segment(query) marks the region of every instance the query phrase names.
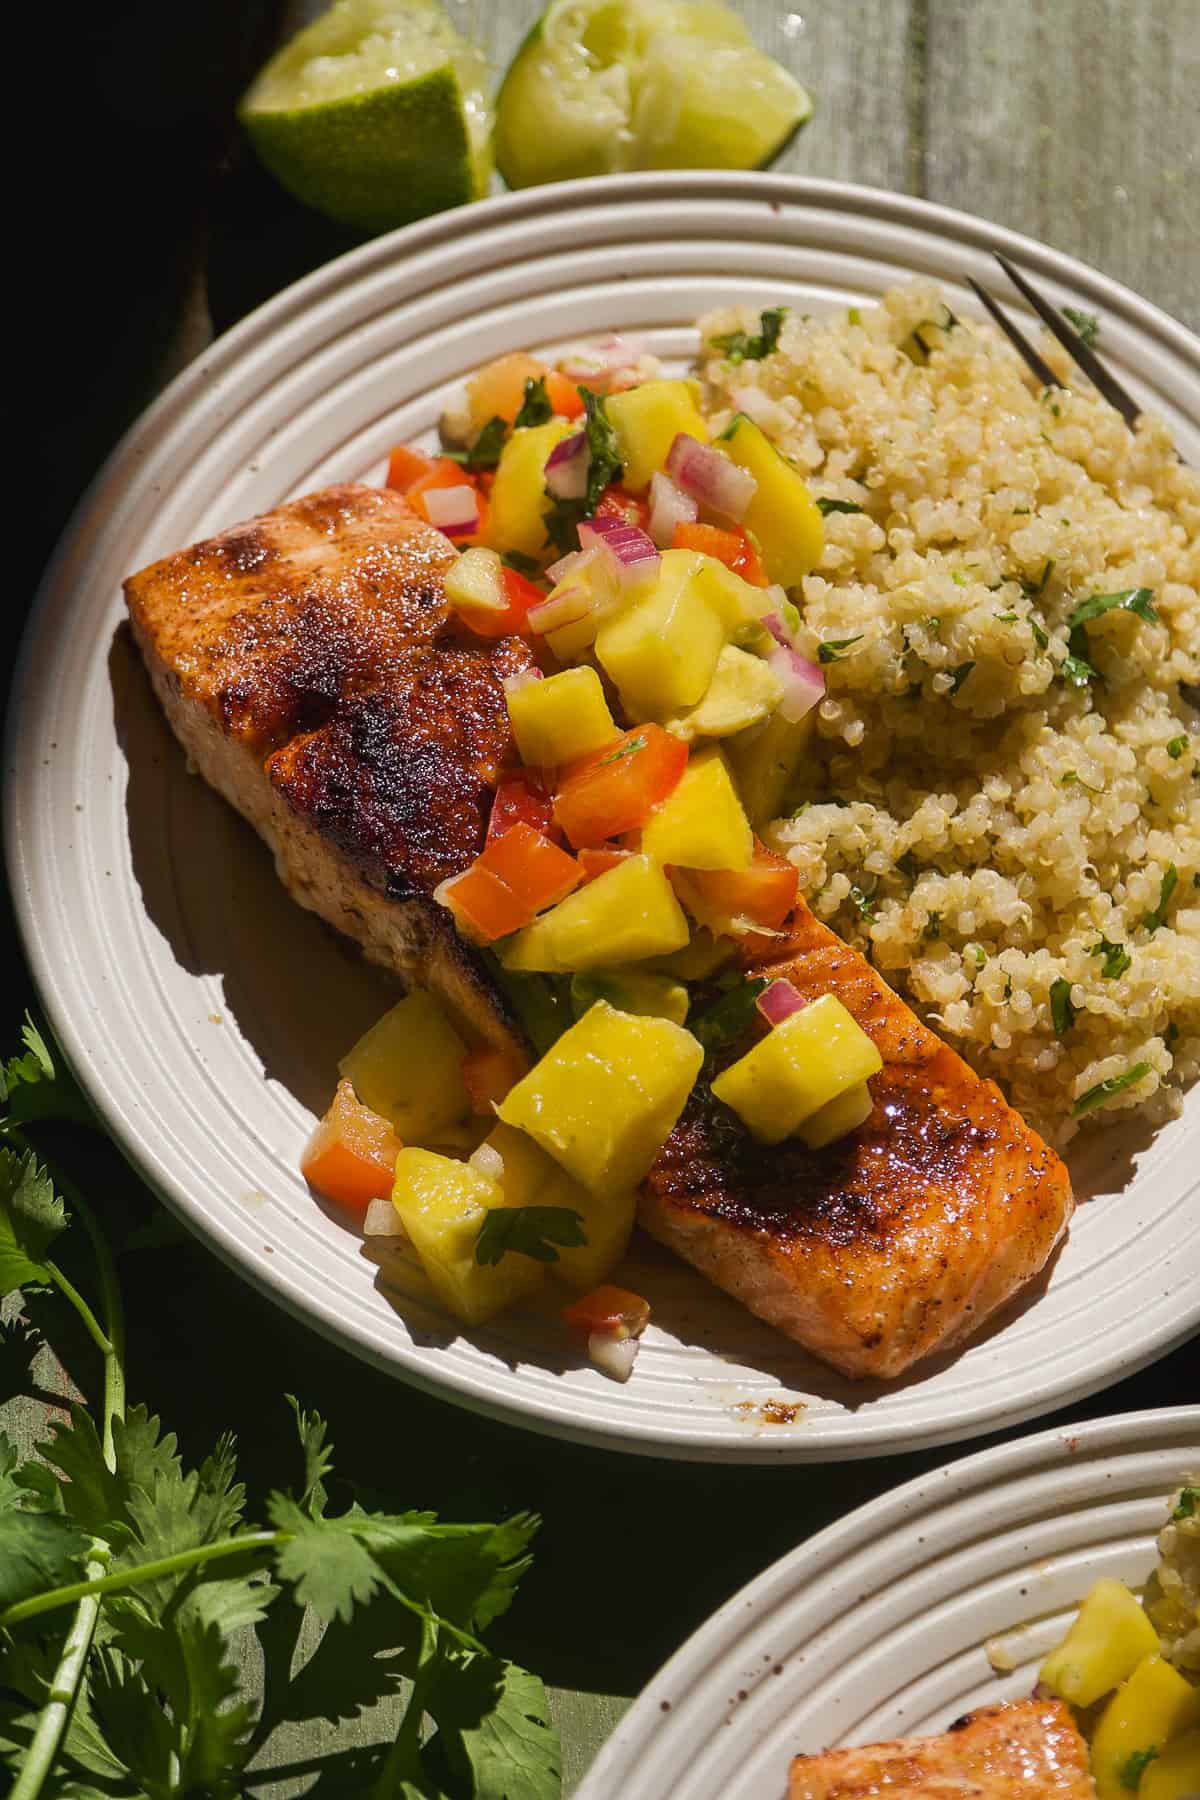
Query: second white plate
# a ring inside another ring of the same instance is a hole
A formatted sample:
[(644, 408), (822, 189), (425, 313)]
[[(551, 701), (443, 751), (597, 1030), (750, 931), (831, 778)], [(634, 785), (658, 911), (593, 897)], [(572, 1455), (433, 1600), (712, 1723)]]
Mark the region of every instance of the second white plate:
[(379, 479), (388, 446), (428, 431), (465, 376), (487, 358), (516, 347), (549, 346), (607, 328), (644, 328), (663, 356), (693, 354), (698, 313), (737, 298), (813, 311), (866, 303), (915, 272), (940, 278), (963, 317), (977, 310), (963, 279), (989, 276), (992, 247), (1008, 250), (1051, 296), (1103, 314), (1105, 350), (1123, 380), (1168, 418), (1186, 455), (1200, 460), (1200, 363), (1194, 339), (1154, 308), (1068, 258), (946, 209), (870, 191), (780, 177), (699, 174), (578, 183), (487, 202), (371, 244), (284, 293), (201, 356), (130, 433), (85, 500), (48, 574), (25, 645), (7, 741), (7, 849), (19, 917), (44, 1005), (76, 1071), (129, 1158), (183, 1218), (252, 1283), (349, 1349), (423, 1388), (495, 1416), (598, 1445), (670, 1456), (761, 1462), (862, 1456), (961, 1438), (1030, 1417), (1104, 1386), (1180, 1342), (1200, 1321), (1199, 1093), (1184, 1116), (1136, 1155), (1104, 1136), (1078, 1185), (1091, 1193), (1048, 1277), (968, 1348), (887, 1387), (843, 1381), (651, 1245), (640, 1248), (625, 1278), (652, 1300), (655, 1318), (633, 1380), (623, 1389), (572, 1358), (553, 1317), (513, 1316), (470, 1336), (418, 1299), (392, 1303), (353, 1236), (316, 1205), (297, 1173), (300, 1148), (334, 1087), (337, 1057), (389, 1002), (388, 985), (289, 900), (252, 831), (185, 769), (122, 626), (121, 578), (161, 555), (331, 480)]

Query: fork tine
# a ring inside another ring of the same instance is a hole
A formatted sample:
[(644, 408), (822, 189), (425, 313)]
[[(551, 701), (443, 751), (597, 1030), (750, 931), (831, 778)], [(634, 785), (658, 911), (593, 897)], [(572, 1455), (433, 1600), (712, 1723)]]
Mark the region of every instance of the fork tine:
[(1018, 352), (1042, 387), (1062, 387), (1061, 383), (1037, 350), (1003, 311), (981, 284), (968, 274), (966, 281), (990, 315)]
[(1051, 305), (1039, 295), (1016, 267), (1001, 252), (994, 252), (997, 261), (1009, 279), (1036, 312), (1054, 336), (1097, 389), (1121, 415), (1132, 431), (1142, 409), (1133, 398), (1110, 374), (1094, 353)]

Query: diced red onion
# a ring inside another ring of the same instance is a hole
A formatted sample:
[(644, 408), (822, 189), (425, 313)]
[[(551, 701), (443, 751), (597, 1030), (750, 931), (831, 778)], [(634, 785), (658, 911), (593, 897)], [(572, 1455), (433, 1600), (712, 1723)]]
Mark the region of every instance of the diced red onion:
[(802, 656), (787, 641), (774, 645), (767, 662), (783, 684), (783, 694), (777, 710), (785, 720), (794, 723), (803, 718), (825, 696), (826, 686), (824, 673), (820, 667)]
[(657, 574), (660, 560), (658, 548), (646, 532), (619, 517), (603, 516), (584, 521), (578, 528), (581, 545), (585, 550), (601, 546), (611, 559), (622, 586), (652, 578)]
[(756, 1006), (768, 1023), (775, 1027), (796, 1012), (804, 1008), (808, 1003), (793, 984), (789, 980), (780, 978), (773, 981), (757, 996)]
[(422, 498), (430, 522), (448, 536), (469, 535), (479, 527), (478, 498), (474, 488), (465, 484), (460, 486), (426, 490)]
[(673, 542), (675, 527), (681, 523), (694, 523), (698, 517), (698, 504), (695, 498), (685, 492), (663, 472), (656, 472), (651, 480), (649, 533), (660, 549), (670, 548)]
[(586, 494), (590, 455), (586, 435), (581, 431), (559, 441), (552, 450), (544, 468), (546, 489), (556, 497), (563, 499), (580, 499)]
[(743, 517), (757, 489), (757, 483), (753, 475), (730, 460), (727, 456), (684, 433), (679, 433), (674, 439), (666, 461), (667, 472), (684, 491), (692, 495), (703, 505), (736, 522)]
[(468, 1159), (469, 1165), (486, 1178), (497, 1183), (502, 1179), (505, 1167), (503, 1157), (492, 1145), (485, 1142), (478, 1146)]
[(544, 635), (580, 621), (593, 610), (593, 596), (582, 586), (568, 586), (550, 596), (540, 604), (530, 608), (527, 615), (529, 626), (536, 634)]
[(370, 1238), (400, 1238), (405, 1236), (399, 1217), (391, 1201), (387, 1199), (375, 1199), (370, 1202), (364, 1215), (362, 1228), (364, 1236)]
[(583, 559), (583, 552), (574, 551), (567, 554), (548, 566), (545, 572), (546, 577), (552, 584), (556, 585), (572, 573)]
[(543, 679), (542, 671), (534, 666), (502, 678), (502, 685), (506, 695), (517, 691), (533, 682)]
[(635, 1336), (619, 1339), (608, 1333), (595, 1332), (588, 1336), (587, 1347), (590, 1360), (605, 1373), (622, 1383), (629, 1379), (640, 1348), (640, 1339)]
[(559, 362), (560, 372), (570, 379), (583, 382), (600, 373), (633, 367), (648, 352), (649, 340), (644, 334), (625, 336), (608, 334), (575, 347)]

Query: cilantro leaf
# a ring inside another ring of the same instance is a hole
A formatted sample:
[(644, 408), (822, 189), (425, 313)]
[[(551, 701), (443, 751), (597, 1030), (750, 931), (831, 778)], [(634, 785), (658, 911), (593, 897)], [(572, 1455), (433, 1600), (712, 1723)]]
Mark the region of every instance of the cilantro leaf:
[(63, 1202), (54, 1192), (52, 1181), (31, 1150), (19, 1155), (6, 1147), (0, 1150), (0, 1296), (29, 1284), (49, 1285), (54, 1279), (45, 1256), (68, 1222)]
[(514, 428), (536, 427), (548, 422), (554, 415), (554, 409), (548, 395), (545, 376), (526, 379), (522, 403), (514, 419)]
[(491, 1657), (456, 1653), (446, 1659), (426, 1696), (426, 1705), (439, 1730), (427, 1750), (431, 1763), (444, 1762), (455, 1792), (471, 1793), (475, 1800), (550, 1800), (558, 1800), (561, 1790), (561, 1753), (557, 1731), (548, 1722), (548, 1710), (543, 1682), (522, 1668)]
[(1053, 1026), (1056, 1034), (1061, 1038), (1074, 1025), (1077, 1015), (1077, 1010), (1070, 999), (1072, 983), (1063, 977), (1052, 982), (1050, 989), (1050, 999)]
[(1166, 913), (1172, 895), (1178, 882), (1178, 870), (1174, 864), (1170, 864), (1161, 879), (1158, 903), (1154, 910), (1144, 915), (1142, 924), (1151, 937), (1166, 923)]
[(473, 444), (462, 456), (464, 467), (470, 471), (488, 470), (497, 467), (507, 437), (508, 427), (505, 420), (497, 415), (487, 421)]
[(502, 563), (529, 578), (536, 578), (542, 574), (542, 564), (538, 559), (515, 550), (505, 550), (501, 556)]
[(16, 1446), (0, 1431), (0, 1611), (39, 1592), (80, 1578), (80, 1566), (93, 1541), (59, 1513), (37, 1510), (32, 1504), (33, 1494), (17, 1477), (19, 1462)]
[(1118, 978), (1131, 966), (1132, 958), (1123, 944), (1112, 942), (1103, 937), (1098, 943), (1090, 948), (1088, 954), (1092, 956), (1104, 956), (1104, 961), (1101, 968), (1102, 977), (1108, 979)]
[(957, 666), (952, 672), (952, 685), (948, 692), (950, 697), (956, 695), (977, 664), (974, 660), (968, 660)]
[(1190, 1486), (1186, 1486), (1181, 1489), (1179, 1502), (1173, 1510), (1171, 1515), (1172, 1521), (1180, 1521), (1195, 1516), (1200, 1506), (1200, 1488)]
[(707, 1007), (689, 1019), (688, 1028), (710, 1055), (738, 1040), (749, 1030), (755, 1016), (757, 996), (768, 986), (766, 977), (753, 977), (738, 981)]
[(21, 1036), (26, 1047), (24, 1054), (9, 1059), (0, 1070), (0, 1106), (6, 1106), (6, 1124), (18, 1126), (43, 1120), (58, 1120), (95, 1126), (95, 1117), (75, 1079), (63, 1064), (55, 1062), (44, 1038), (27, 1013)]
[(1065, 658), (1060, 671), (1070, 685), (1079, 688), (1084, 688), (1094, 679), (1098, 678), (1098, 671), (1083, 657), (1071, 654)]
[(304, 1481), (299, 1504), (313, 1516), (320, 1516), (324, 1513), (327, 1497), (324, 1481), (332, 1466), (332, 1450), (326, 1443), (327, 1427), (324, 1420), (316, 1413), (306, 1414), (293, 1395), (286, 1395), (286, 1399), (294, 1414), (300, 1439), (304, 1463)]
[(1108, 1078), (1086, 1091), (1074, 1101), (1071, 1116), (1077, 1118), (1105, 1105), (1109, 1099), (1133, 1086), (1151, 1072), (1149, 1063), (1139, 1062), (1120, 1075)]
[(816, 503), (817, 509), (822, 516), (828, 516), (834, 514), (861, 514), (865, 509), (856, 502), (830, 498), (817, 498)]
[(858, 634), (854, 636), (839, 640), (830, 640), (822, 641), (818, 646), (818, 660), (823, 666), (841, 659), (849, 647), (861, 641), (864, 634)]
[(1187, 734), (1181, 734), (1168, 741), (1165, 747), (1169, 756), (1173, 760), (1179, 760), (1187, 749), (1189, 740)]
[(1157, 622), (1158, 615), (1153, 603), (1154, 597), (1153, 591), (1144, 587), (1090, 596), (1075, 606), (1068, 618), (1068, 625), (1072, 631), (1110, 611), (1117, 610), (1131, 612), (1149, 622)]
[(713, 337), (710, 341), (713, 348), (722, 352), (728, 361), (736, 365), (746, 360), (761, 361), (777, 349), (782, 326), (789, 308), (782, 306), (763, 310), (760, 314), (758, 334), (750, 334), (742, 330)]
[(1080, 309), (1064, 306), (1061, 310), (1068, 321), (1074, 328), (1085, 347), (1093, 348), (1099, 336), (1099, 322), (1096, 316)]
[(1142, 1775), (1148, 1764), (1157, 1758), (1159, 1754), (1157, 1747), (1148, 1747), (1131, 1753), (1121, 1766), (1119, 1776), (1121, 1785), (1132, 1792), (1139, 1788)]
[(519, 1253), (542, 1263), (555, 1263), (560, 1259), (555, 1245), (569, 1248), (587, 1244), (582, 1215), (573, 1209), (532, 1205), (519, 1208), (497, 1207), (489, 1210), (477, 1237), (474, 1254), (476, 1263), (485, 1266), (498, 1264), (506, 1253)]

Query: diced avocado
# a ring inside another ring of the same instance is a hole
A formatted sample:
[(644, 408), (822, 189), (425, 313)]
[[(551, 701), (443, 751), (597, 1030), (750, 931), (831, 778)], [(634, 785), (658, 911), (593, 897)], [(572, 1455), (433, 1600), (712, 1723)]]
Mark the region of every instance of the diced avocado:
[(696, 869), (742, 869), (748, 867), (753, 855), (753, 835), (720, 749), (714, 746), (692, 755), (682, 777), (670, 795), (654, 810), (642, 831), (641, 850), (661, 864)]
[(581, 1184), (525, 1132), (498, 1121), (485, 1142), (485, 1148), (501, 1158), (502, 1171), (494, 1177), (508, 1204), (517, 1207), (532, 1205), (567, 1208), (581, 1215), (586, 1244), (558, 1248), (558, 1261), (545, 1266), (548, 1274), (585, 1293), (609, 1277), (626, 1251), (634, 1222), (636, 1200), (632, 1189), (606, 1188), (595, 1193)]
[(512, 688), (507, 694), (507, 709), (521, 759), (528, 766), (545, 768), (568, 763), (603, 747), (618, 735), (600, 679), (593, 667), (578, 667)]
[(637, 1015), (666, 1018), (681, 1026), (686, 1021), (690, 995), (683, 984), (667, 975), (636, 969), (615, 969), (575, 975), (571, 983), (571, 1000), (577, 1014), (583, 1015), (597, 999), (603, 999), (616, 1009)]
[(722, 649), (710, 687), (697, 705), (668, 723), (668, 729), (690, 743), (699, 737), (725, 738), (754, 726), (774, 712), (782, 696), (782, 683), (765, 660), (729, 644)]
[(479, 1265), (475, 1259), (475, 1244), (488, 1211), (511, 1204), (499, 1187), (466, 1164), (422, 1149), (404, 1148), (397, 1159), (392, 1203), (435, 1291), (454, 1316), (471, 1325), (480, 1324), (514, 1302), (538, 1290), (544, 1279), (544, 1266), (523, 1254), (506, 1255), (495, 1265)]
[(823, 527), (820, 513), (801, 475), (781, 454), (755, 423), (741, 413), (735, 415), (721, 437), (720, 447), (733, 461), (753, 474), (758, 485), (742, 522), (758, 541), (769, 580), (789, 588), (797, 585), (819, 560), (823, 549)]
[(527, 1131), (577, 1180), (598, 1194), (634, 1188), (644, 1176), (681, 1113), (703, 1061), (703, 1048), (689, 1032), (665, 1019), (637, 1017), (598, 1001), (509, 1093), (498, 1109), (501, 1121)]
[(606, 412), (615, 432), (624, 469), (622, 484), (633, 493), (648, 486), (654, 473), (662, 469), (677, 434), (684, 433), (703, 443), (708, 439), (707, 427), (699, 411), (692, 386), (685, 380), (665, 379), (647, 382), (607, 398)]
[(791, 722), (776, 711), (761, 724), (739, 736), (729, 746), (729, 753), (742, 798), (754, 829), (759, 830), (779, 815), (795, 780), (812, 733), (815, 712), (810, 712), (797, 722)]
[(722, 1072), (712, 1083), (713, 1095), (736, 1111), (755, 1137), (774, 1144), (795, 1133), (812, 1115), (851, 1088), (857, 1087), (882, 1068), (882, 1059), (875, 1045), (836, 997), (826, 993), (772, 1028), (749, 1052)]
[(501, 948), (501, 959), (506, 969), (560, 973), (618, 966), (678, 949), (689, 940), (688, 922), (662, 869), (647, 855), (629, 856), (582, 887), (509, 939)]
[(1156, 1758), (1149, 1762), (1144, 1769), (1136, 1792), (1139, 1800), (1193, 1800), (1200, 1791), (1200, 1730), (1186, 1733), (1162, 1749)]
[(1200, 1692), (1168, 1662), (1157, 1653), (1144, 1658), (1108, 1702), (1092, 1735), (1091, 1764), (1099, 1800), (1126, 1800), (1131, 1788), (1122, 1778), (1133, 1758), (1149, 1760), (1147, 1752), (1159, 1755), (1168, 1742), (1200, 1724)]
[(643, 598), (602, 624), (596, 639), (596, 658), (617, 686), (623, 706), (635, 722), (665, 718), (699, 702), (710, 685), (726, 637), (720, 617), (708, 603), (696, 578), (701, 559), (696, 552), (668, 550), (661, 557), (660, 573), (653, 589)]
[(555, 418), (540, 426), (515, 429), (501, 453), (489, 499), (490, 510), (486, 530), (489, 545), (501, 552), (512, 551), (536, 558), (546, 544), (544, 517), (549, 505), (545, 492), (545, 464), (556, 443), (576, 429), (564, 420)]
[(1104, 1578), (1092, 1587), (1061, 1644), (1043, 1661), (1038, 1680), (1054, 1694), (1076, 1706), (1088, 1707), (1128, 1678), (1143, 1659), (1162, 1651), (1158, 1635), (1134, 1594), (1120, 1582)]
[(811, 1149), (822, 1148), (853, 1131), (866, 1121), (873, 1109), (873, 1102), (868, 1085), (864, 1082), (829, 1101), (800, 1126), (798, 1134)]
[(338, 1071), (351, 1082), (361, 1103), (388, 1120), (404, 1143), (439, 1141), (447, 1130), (467, 1119), (472, 1105), (460, 1068), (467, 1048), (437, 999), (428, 991), (416, 989), (391, 1008), (341, 1059)]

